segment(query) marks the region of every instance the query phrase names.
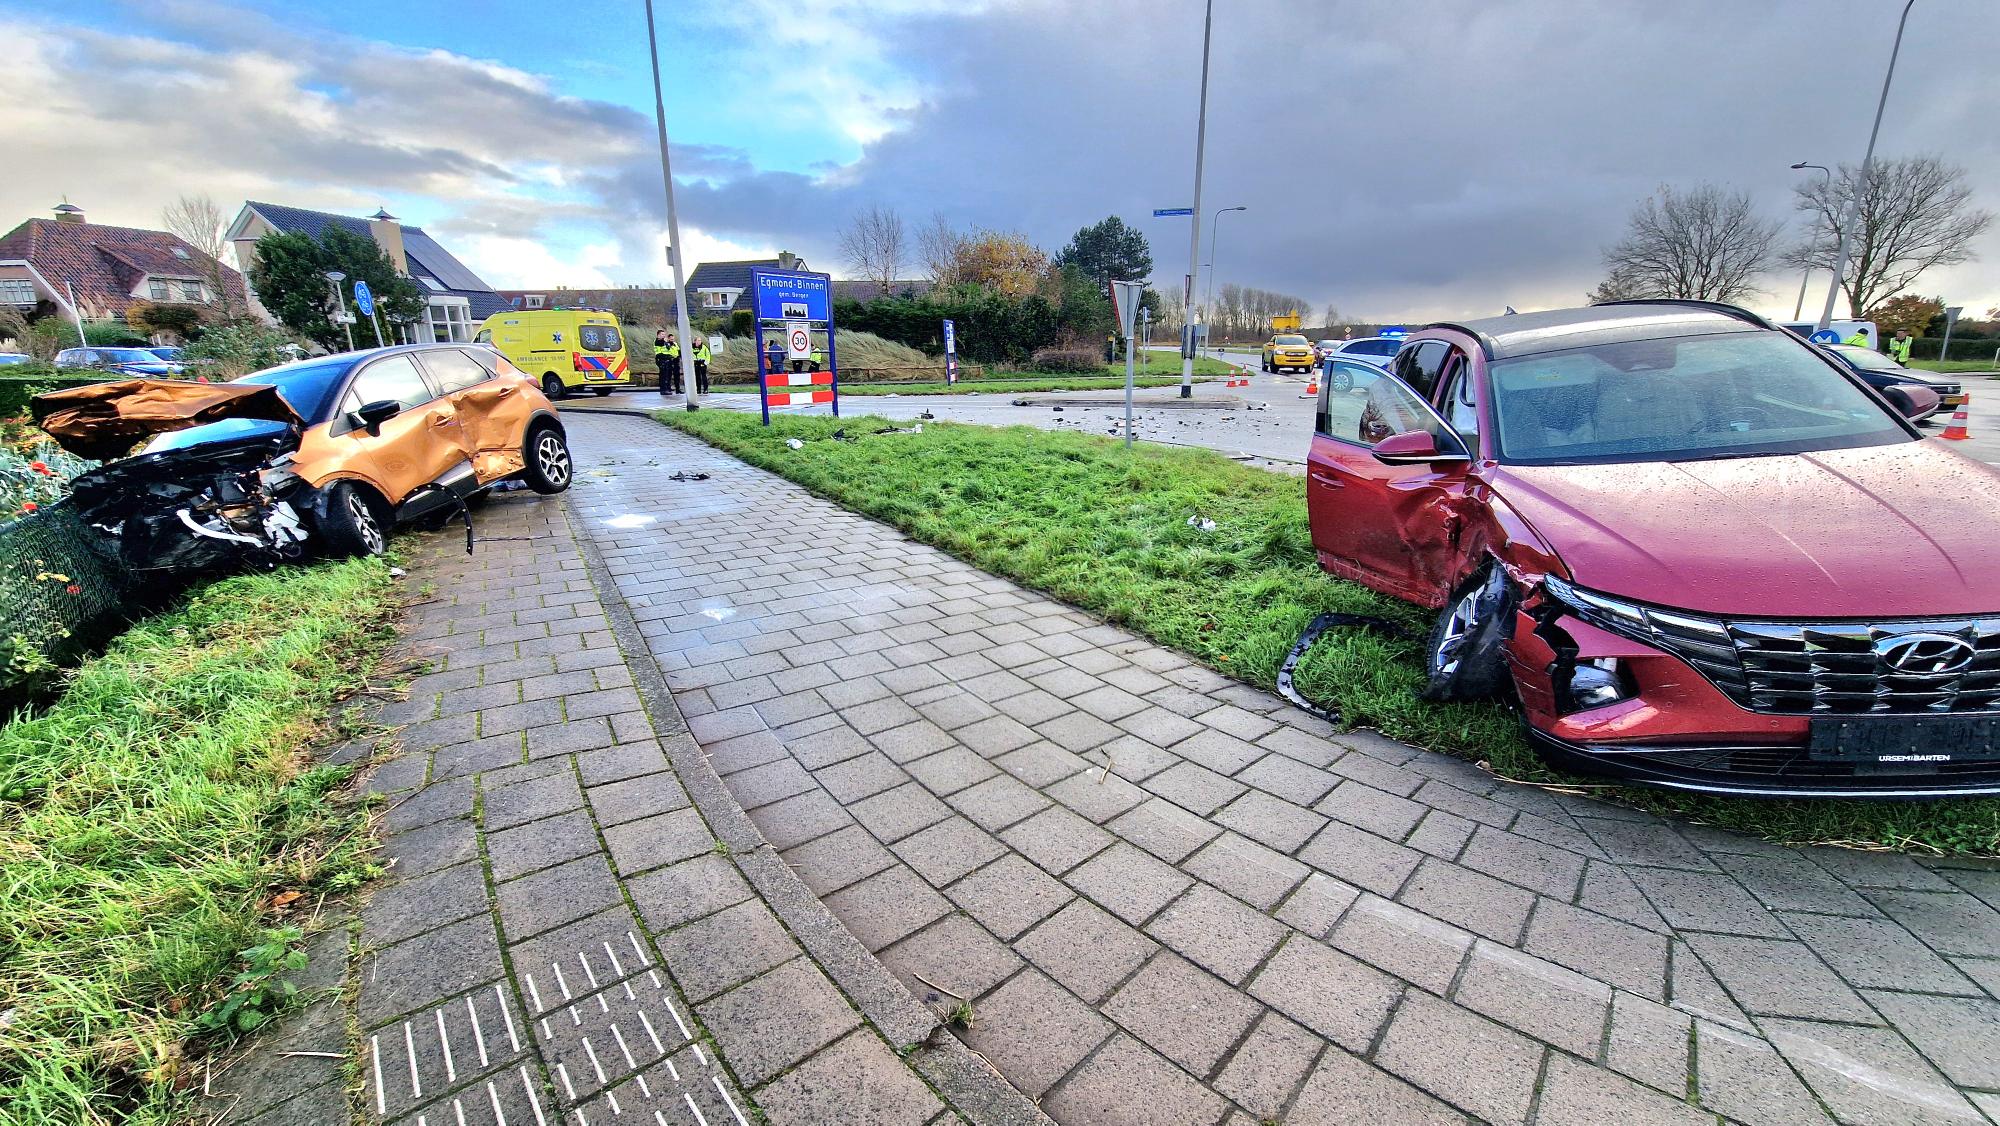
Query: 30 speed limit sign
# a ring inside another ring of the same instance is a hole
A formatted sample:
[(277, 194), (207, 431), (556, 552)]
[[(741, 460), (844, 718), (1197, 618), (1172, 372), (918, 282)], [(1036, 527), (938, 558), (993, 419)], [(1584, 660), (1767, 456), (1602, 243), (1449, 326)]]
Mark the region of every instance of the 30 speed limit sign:
[(812, 355), (811, 333), (808, 322), (787, 322), (786, 331), (788, 358), (796, 360), (809, 360)]

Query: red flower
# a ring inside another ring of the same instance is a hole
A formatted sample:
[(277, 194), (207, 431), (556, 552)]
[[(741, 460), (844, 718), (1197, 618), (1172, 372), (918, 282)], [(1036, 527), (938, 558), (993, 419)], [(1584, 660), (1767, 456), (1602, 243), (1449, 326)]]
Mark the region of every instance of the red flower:
[(71, 595), (80, 595), (82, 591), (82, 587), (78, 584), (70, 584), (65, 588), (67, 593)]
[(21, 512), (26, 513), (32, 513), (38, 510), (38, 505), (33, 502), (25, 502), (21, 508)]
[(38, 460), (31, 462), (29, 468), (34, 471), (47, 476), (54, 476), (53, 471), (43, 462)]

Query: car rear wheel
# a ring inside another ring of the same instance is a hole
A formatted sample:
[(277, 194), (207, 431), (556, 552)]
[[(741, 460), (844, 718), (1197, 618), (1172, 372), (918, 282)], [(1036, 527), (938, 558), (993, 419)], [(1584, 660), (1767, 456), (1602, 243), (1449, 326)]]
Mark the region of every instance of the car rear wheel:
[(612, 392), (612, 388), (601, 387), (593, 389), (595, 394), (599, 397), (608, 397)]
[(533, 490), (542, 494), (555, 494), (565, 491), (570, 485), (573, 475), (573, 464), (563, 433), (545, 422), (531, 430), (526, 443), (524, 479)]
[(1333, 392), (1347, 392), (1353, 388), (1353, 378), (1349, 373), (1336, 366), (1331, 371), (1327, 378), (1327, 382)]
[(382, 554), (386, 547), (385, 521), (380, 506), (364, 489), (348, 481), (336, 481), (324, 494), (318, 524), (318, 529), (327, 551), (334, 556), (373, 556)]
[(1513, 589), (1504, 572), (1490, 564), (1454, 593), (1441, 612), (1424, 649), (1426, 682), (1420, 694), (1425, 700), (1456, 701), (1487, 699), (1500, 694), (1507, 684), (1508, 674), (1501, 650), (1511, 629), (1515, 599)]
[(567, 389), (558, 376), (553, 373), (546, 373), (542, 380), (541, 385), (544, 395), (552, 401), (561, 400), (567, 397)]

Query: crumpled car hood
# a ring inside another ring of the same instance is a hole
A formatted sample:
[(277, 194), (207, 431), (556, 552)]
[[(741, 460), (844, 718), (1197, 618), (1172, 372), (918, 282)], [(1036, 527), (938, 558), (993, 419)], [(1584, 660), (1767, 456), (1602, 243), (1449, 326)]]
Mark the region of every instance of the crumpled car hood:
[(299, 426), (303, 421), (274, 386), (239, 384), (207, 384), (176, 380), (142, 378), (66, 389), (36, 396), (31, 402), (31, 418), (64, 449), (80, 457), (103, 461), (125, 456), (140, 439), (227, 419), (257, 419)]
[(2000, 608), (2000, 554), (1994, 551), (1993, 528), (2000, 524), (2000, 472), (1926, 440), (1877, 447), (1747, 459), (1578, 466), (1503, 466), (1493, 479), (1495, 489), (1550, 544), (1579, 585), (1653, 604), (1744, 618), (1918, 617), (1992, 613)]

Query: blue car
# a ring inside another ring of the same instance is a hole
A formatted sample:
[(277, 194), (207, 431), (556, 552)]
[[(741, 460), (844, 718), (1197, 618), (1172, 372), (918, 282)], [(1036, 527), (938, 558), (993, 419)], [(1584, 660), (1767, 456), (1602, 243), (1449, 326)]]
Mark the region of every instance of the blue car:
[(55, 366), (60, 369), (65, 368), (97, 369), (135, 376), (178, 376), (184, 369), (183, 365), (165, 360), (146, 349), (134, 347), (82, 347), (62, 350), (56, 357)]
[(1343, 356), (1334, 356), (1321, 361), (1320, 377), (1336, 394), (1366, 388), (1375, 382), (1384, 372), (1383, 368), (1375, 364)]
[(32, 362), (32, 357), (25, 354), (9, 352), (0, 352), (0, 368), (20, 365)]

